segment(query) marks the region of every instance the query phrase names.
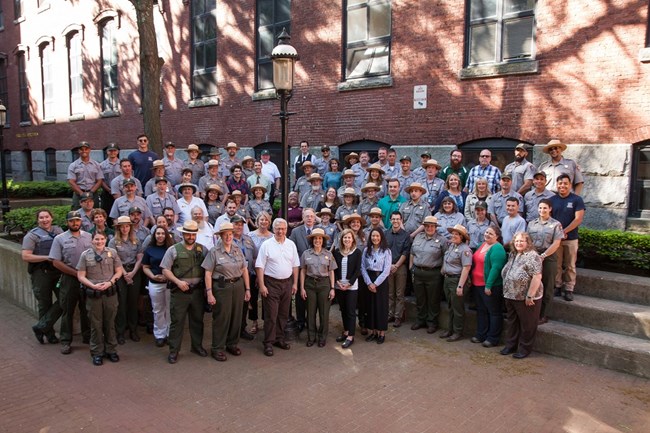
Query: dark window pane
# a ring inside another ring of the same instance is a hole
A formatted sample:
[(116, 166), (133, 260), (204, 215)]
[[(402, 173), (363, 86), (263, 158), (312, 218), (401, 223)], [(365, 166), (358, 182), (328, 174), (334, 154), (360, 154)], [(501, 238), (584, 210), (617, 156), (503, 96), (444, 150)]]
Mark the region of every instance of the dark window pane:
[(273, 0), (258, 0), (258, 17), (260, 26), (265, 26), (269, 25), (273, 23)]
[(198, 45), (196, 46), (195, 47), (195, 56), (194, 69), (197, 70), (201, 70), (206, 68), (205, 59), (205, 45)]
[(497, 15), (497, 0), (471, 0), (471, 5), (470, 20), (474, 20), (478, 19), (494, 17)]
[(505, 0), (504, 5), (504, 14), (516, 13), (525, 11), (534, 10), (535, 6), (535, 0)]
[(216, 42), (212, 42), (205, 45), (205, 68), (215, 68), (217, 63), (217, 51)]
[(533, 31), (533, 16), (521, 19), (506, 21), (504, 26), (503, 47), (503, 60), (522, 58), (527, 58), (532, 56)]
[(204, 13), (205, 12), (204, 1), (205, 0), (193, 0), (193, 4), (192, 11), (194, 16), (200, 15)]
[(273, 88), (273, 76), (272, 63), (264, 63), (259, 65), (258, 72), (258, 86), (260, 90)]
[(216, 39), (217, 32), (216, 21), (216, 16), (211, 14), (204, 18), (205, 25), (204, 23), (204, 40)]
[(194, 96), (197, 97), (213, 96), (217, 94), (216, 91), (216, 72), (211, 72), (209, 73), (199, 74), (194, 76)]
[(388, 36), (391, 34), (391, 11), (390, 4), (386, 3), (380, 3), (369, 6), (370, 22), (369, 34), (368, 37), (372, 38)]
[(496, 24), (488, 24), (482, 25), (472, 26), (470, 30), (470, 64), (477, 64), (496, 61)]
[(285, 21), (289, 21), (291, 17), (290, 14), (290, 0), (276, 0), (275, 21), (276, 23)]

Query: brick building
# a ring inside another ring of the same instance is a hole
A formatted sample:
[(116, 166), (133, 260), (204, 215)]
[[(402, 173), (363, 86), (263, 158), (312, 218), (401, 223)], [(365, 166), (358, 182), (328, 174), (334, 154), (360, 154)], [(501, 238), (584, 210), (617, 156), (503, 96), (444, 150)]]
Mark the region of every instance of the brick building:
[[(491, 147), (501, 168), (512, 159), (512, 150), (519, 141), (540, 145), (558, 137), (570, 145), (565, 155), (578, 161), (587, 177), (583, 195), (588, 206), (586, 224), (593, 227), (639, 228), (650, 218), (650, 53), (649, 0), (594, 0), (589, 2), (558, 0), (346, 0), (342, 1), (282, 0), (158, 0), (153, 7), (160, 55), (165, 60), (161, 80), (161, 112), (164, 140), (174, 141), (180, 149), (193, 142), (207, 148), (237, 141), (245, 155), (265, 149), (279, 151), (280, 123), (274, 115), (279, 107), (272, 88), (269, 55), (279, 30), (286, 27), (300, 56), (290, 111), (296, 112), (289, 122), (289, 142), (295, 146), (304, 138), (314, 146), (334, 145), (342, 155), (354, 150), (375, 150), (382, 145), (395, 146), (400, 154), (416, 156), (425, 148), (444, 165), (454, 145), (464, 150), (467, 165), (475, 165), (480, 148)], [(133, 6), (128, 0), (0, 0), (0, 96), (10, 112), (4, 135), (9, 174), (16, 178), (63, 178), (80, 140), (94, 144), (93, 158), (103, 159), (101, 149), (113, 140), (125, 148), (135, 148), (135, 137), (141, 130), (138, 37)], [(536, 146), (532, 161), (538, 164), (546, 158)]]

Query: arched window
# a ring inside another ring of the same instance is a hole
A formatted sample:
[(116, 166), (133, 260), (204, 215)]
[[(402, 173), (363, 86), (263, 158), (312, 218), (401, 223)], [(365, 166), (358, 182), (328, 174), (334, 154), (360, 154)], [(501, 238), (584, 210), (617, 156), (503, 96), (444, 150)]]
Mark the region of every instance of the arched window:
[[(475, 140), (461, 144), (457, 147), (463, 152), (463, 164), (469, 169), (479, 164), (479, 154), (482, 149), (489, 149), (492, 155), (490, 164), (496, 166), (499, 170), (503, 171), (508, 164), (514, 161), (514, 150), (517, 144), (523, 141), (507, 138), (485, 138)], [(533, 158), (533, 152), (532, 143), (523, 142), (531, 145), (527, 158), (531, 162)]]
[(100, 23), (101, 47), (102, 79), (102, 112), (118, 112), (118, 60), (117, 37), (116, 38), (117, 27), (115, 19), (106, 19)]
[(339, 153), (339, 158), (342, 162), (349, 153), (354, 152), (358, 154), (362, 151), (368, 152), (371, 162), (377, 160), (377, 156), (379, 148), (384, 147), (390, 148), (390, 145), (382, 142), (370, 140), (356, 140), (358, 141), (353, 141), (343, 144), (338, 147)]
[(52, 42), (41, 43), (39, 47), (41, 72), (42, 98), (42, 117), (43, 121), (53, 119), (55, 116), (55, 104), (54, 83), (53, 46)]
[(82, 34), (79, 30), (68, 33), (66, 40), (68, 53), (68, 74), (69, 96), (69, 102), (70, 116), (83, 114), (83, 79), (82, 56)]

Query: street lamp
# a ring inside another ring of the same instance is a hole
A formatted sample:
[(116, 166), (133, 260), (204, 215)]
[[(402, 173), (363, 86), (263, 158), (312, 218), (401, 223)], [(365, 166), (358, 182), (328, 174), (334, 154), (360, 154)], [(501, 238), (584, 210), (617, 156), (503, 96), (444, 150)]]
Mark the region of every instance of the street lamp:
[(289, 113), (287, 110), (287, 105), (292, 96), (293, 85), (295, 69), (295, 62), (298, 58), (298, 54), (294, 47), (289, 44), (290, 36), (284, 28), (278, 37), (278, 45), (272, 50), (271, 57), (273, 64), (273, 81), (277, 96), (280, 100), (280, 112), (277, 114), (281, 121), (282, 161), (283, 168), (284, 166), (282, 192), (282, 202), (281, 206), (283, 211), (282, 217), (288, 221), (288, 196), (290, 188), (289, 176), (290, 171), (289, 147), (287, 141), (287, 124), (289, 116), (296, 113)]
[(4, 147), (4, 137), (3, 135), (6, 122), (6, 113), (7, 109), (3, 104), (2, 100), (0, 100), (0, 152), (1, 160), (2, 182), (2, 202), (1, 207), (3, 219), (10, 210), (7, 187), (6, 170), (6, 165)]

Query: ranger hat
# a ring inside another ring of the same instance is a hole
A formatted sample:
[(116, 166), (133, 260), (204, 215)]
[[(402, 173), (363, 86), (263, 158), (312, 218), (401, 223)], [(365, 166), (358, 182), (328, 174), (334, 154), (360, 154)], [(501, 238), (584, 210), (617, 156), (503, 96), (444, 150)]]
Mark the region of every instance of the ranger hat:
[(198, 223), (193, 220), (189, 220), (184, 222), (183, 226), (177, 230), (182, 233), (194, 234), (198, 233)]

